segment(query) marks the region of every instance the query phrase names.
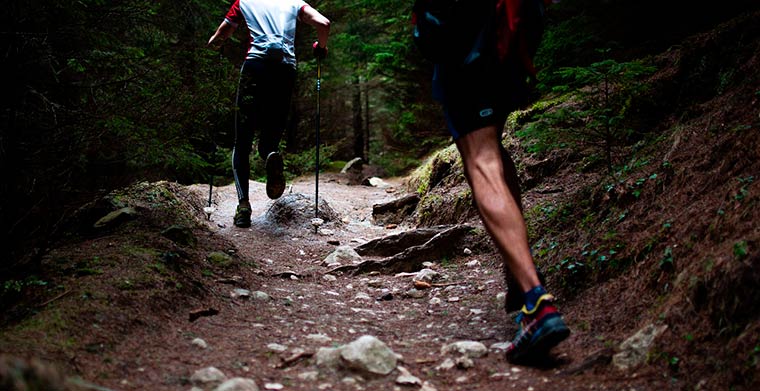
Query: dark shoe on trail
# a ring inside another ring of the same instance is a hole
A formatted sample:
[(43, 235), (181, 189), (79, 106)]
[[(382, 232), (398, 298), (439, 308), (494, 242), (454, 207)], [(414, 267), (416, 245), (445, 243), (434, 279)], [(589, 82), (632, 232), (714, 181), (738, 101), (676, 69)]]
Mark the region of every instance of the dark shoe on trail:
[(516, 318), (521, 327), (516, 336), (507, 349), (506, 357), (509, 362), (517, 364), (535, 364), (547, 356), (549, 350), (569, 336), (570, 332), (556, 308), (553, 304), (554, 298), (551, 294), (544, 294), (539, 298), (534, 309), (529, 312), (524, 306)]
[(285, 189), (286, 183), (284, 175), (284, 165), (282, 157), (278, 152), (271, 152), (267, 157), (265, 166), (267, 178), (266, 185), (266, 190), (267, 196), (271, 199), (278, 199), (283, 193)]
[(252, 210), (249, 202), (246, 199), (245, 201), (241, 201), (237, 207), (236, 212), (234, 218), (234, 225), (241, 228), (245, 228), (250, 227), (251, 223), (251, 218)]

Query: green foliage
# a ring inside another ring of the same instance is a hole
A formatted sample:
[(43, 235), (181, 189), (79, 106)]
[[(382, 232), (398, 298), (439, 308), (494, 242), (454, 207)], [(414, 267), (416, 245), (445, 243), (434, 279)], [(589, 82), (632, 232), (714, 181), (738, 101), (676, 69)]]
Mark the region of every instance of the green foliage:
[(744, 200), (749, 194), (748, 186), (754, 181), (754, 176), (748, 176), (741, 178), (737, 178), (738, 183), (741, 185), (740, 188), (734, 196), (735, 200), (740, 202)]
[(737, 261), (741, 261), (743, 260), (748, 256), (749, 252), (748, 245), (746, 241), (743, 240), (738, 242), (734, 243), (733, 248), (733, 253), (734, 257)]
[(529, 124), (516, 135), (529, 140), (529, 152), (542, 152), (548, 149), (570, 147), (577, 148), (590, 147), (605, 158), (610, 174), (612, 173), (613, 155), (615, 148), (622, 145), (635, 132), (626, 125), (632, 106), (633, 98), (646, 92), (648, 86), (640, 80), (654, 72), (655, 68), (638, 61), (624, 62), (608, 59), (585, 66), (561, 68), (556, 74), (563, 83), (555, 86), (553, 91), (566, 97), (566, 102), (537, 116), (537, 121)]
[[(286, 173), (295, 177), (306, 174), (313, 173), (316, 168), (315, 164), (316, 158), (314, 149), (310, 149), (299, 153), (286, 153), (284, 156), (285, 160)], [(336, 148), (335, 146), (321, 145), (319, 154), (320, 170), (321, 171), (328, 167), (335, 152)]]
[[(14, 103), (4, 108), (0, 121), (3, 132), (0, 165), (11, 174), (0, 188), (4, 201), (15, 206), (0, 215), (3, 236), (15, 243), (26, 244), (35, 238), (45, 239), (56, 230), (55, 225), (85, 200), (138, 180), (170, 179), (188, 183), (206, 180), (212, 165), (213, 145), (211, 134), (218, 134), (227, 124), (224, 119), (231, 117), (237, 70), (234, 65), (221, 61), (218, 54), (203, 47), (204, 38), (210, 35), (227, 5), (212, 0), (162, 1), (129, 0), (116, 2), (63, 0), (54, 2), (12, 2), (0, 18), (6, 28), (0, 47), (5, 55), (1, 74), (4, 91)], [(19, 250), (19, 254), (1, 262), (3, 268), (24, 262), (30, 252)], [(37, 232), (32, 239), (27, 232)]]
[(661, 270), (665, 270), (669, 271), (674, 269), (674, 265), (673, 247), (669, 246), (665, 248), (665, 249), (662, 257), (659, 262), (659, 266)]
[(39, 286), (46, 286), (47, 282), (39, 279), (37, 276), (29, 276), (22, 280), (16, 280), (12, 279), (3, 281), (2, 286), (2, 291), (0, 291), (0, 298), (10, 294), (14, 294), (21, 293), (24, 289), (28, 287)]

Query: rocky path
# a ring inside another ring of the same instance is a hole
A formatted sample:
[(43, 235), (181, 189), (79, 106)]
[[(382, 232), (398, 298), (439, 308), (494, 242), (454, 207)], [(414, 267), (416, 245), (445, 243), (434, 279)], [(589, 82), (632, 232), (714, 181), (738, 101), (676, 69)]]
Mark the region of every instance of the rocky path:
[[(509, 365), (502, 352), (517, 329), (512, 316), (504, 313), (504, 287), (501, 263), (476, 220), (466, 226), (418, 228), (401, 224), (375, 225), (372, 216), (373, 206), (406, 197), (401, 179), (387, 180), (382, 187), (348, 186), (339, 175), (324, 175), (320, 184), (320, 216), (325, 222), (314, 227), (313, 178), (298, 179), (277, 202), (264, 197), (264, 184), (251, 182), (253, 225), (245, 230), (231, 225), (237, 199), (233, 185), (214, 189), (215, 212), (199, 228), (195, 214), (209, 193), (204, 185), (185, 187), (173, 183), (137, 184), (95, 211), (111, 216), (128, 208), (134, 216), (89, 236), (76, 237), (52, 251), (43, 262), (54, 285), (35, 307), (41, 310), (0, 334), (0, 382), (6, 368), (36, 368), (33, 362), (26, 366), (3, 360), (3, 355), (41, 358), (85, 380), (63, 375), (76, 385), (65, 390), (189, 390), (200, 391), (289, 390), (568, 390), (605, 389), (655, 389), (652, 376), (638, 370), (622, 372), (611, 369), (612, 349), (596, 332), (584, 309), (603, 307), (594, 297), (609, 297), (603, 290), (580, 301), (561, 303), (565, 318), (574, 333), (555, 350), (544, 368)], [(134, 206), (109, 212), (116, 198)]]
[[(357, 263), (357, 259), (326, 260), (340, 245), (354, 247), (373, 239), (406, 231), (413, 227), (383, 227), (372, 224), (372, 204), (387, 202), (404, 195), (399, 181), (389, 181), (390, 188), (347, 186), (332, 177), (320, 182), (320, 197), (340, 218), (326, 222), (318, 233), (307, 221), (313, 212), (313, 178), (296, 181), (283, 198), (310, 198), (296, 212), (307, 216), (291, 216), (295, 224), (272, 224), (271, 209), (274, 203), (264, 197), (263, 184), (252, 182), (253, 226), (249, 229), (239, 229), (230, 224), (236, 203), (234, 186), (217, 189), (214, 197), (219, 206), (208, 224), (216, 233), (231, 240), (238, 252), (234, 255), (247, 266), (240, 274), (212, 287), (216, 301), (208, 304), (220, 311), (214, 316), (202, 317), (170, 334), (160, 346), (144, 347), (162, 357), (169, 346), (180, 347), (175, 363), (165, 362), (154, 373), (165, 378), (145, 379), (151, 384), (167, 384), (167, 389), (174, 389), (171, 384), (188, 380), (195, 390), (245, 390), (258, 388), (268, 390), (425, 390), (563, 389), (557, 376), (568, 355), (557, 349), (555, 367), (540, 369), (511, 366), (504, 359), (502, 349), (515, 328), (502, 309), (504, 297), (500, 263), (492, 254), (475, 254), (464, 245), (443, 258), (425, 264), (424, 276), (416, 273), (383, 274), (375, 272), (352, 275), (345, 273), (327, 273), (339, 263)], [(432, 284), (413, 290), (415, 278)], [(125, 380), (124, 386), (140, 386)]]

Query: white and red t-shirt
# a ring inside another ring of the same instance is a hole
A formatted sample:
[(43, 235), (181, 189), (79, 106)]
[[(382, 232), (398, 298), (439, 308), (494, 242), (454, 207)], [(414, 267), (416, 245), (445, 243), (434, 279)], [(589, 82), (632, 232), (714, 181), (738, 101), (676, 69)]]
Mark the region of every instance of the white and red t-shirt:
[(296, 63), (294, 44), (296, 29), (296, 23), (301, 11), (307, 4), (302, 0), (235, 0), (225, 17), (225, 21), (235, 27), (241, 23), (245, 23), (250, 33), (250, 45), (247, 56), (248, 60), (258, 58), (265, 59), (280, 60), (295, 67)]

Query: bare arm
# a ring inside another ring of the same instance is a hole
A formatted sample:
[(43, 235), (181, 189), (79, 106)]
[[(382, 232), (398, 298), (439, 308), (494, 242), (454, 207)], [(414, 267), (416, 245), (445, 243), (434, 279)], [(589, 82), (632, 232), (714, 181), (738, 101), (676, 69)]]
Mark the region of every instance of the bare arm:
[(307, 5), (302, 8), (301, 17), (302, 21), (312, 26), (317, 30), (318, 42), (320, 47), (325, 48), (327, 45), (330, 27), (330, 21), (311, 6)]
[(208, 47), (215, 49), (221, 46), (222, 42), (230, 37), (233, 33), (236, 27), (225, 20), (219, 26), (214, 34), (210, 38), (207, 44)]

